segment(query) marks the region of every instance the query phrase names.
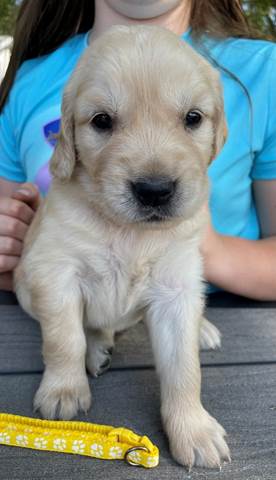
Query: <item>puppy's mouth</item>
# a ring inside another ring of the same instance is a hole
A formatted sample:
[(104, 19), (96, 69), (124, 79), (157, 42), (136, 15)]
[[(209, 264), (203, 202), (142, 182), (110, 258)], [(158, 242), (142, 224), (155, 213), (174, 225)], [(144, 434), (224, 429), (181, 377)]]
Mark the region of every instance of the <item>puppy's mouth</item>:
[(146, 221), (147, 223), (154, 222), (163, 222), (169, 219), (169, 218), (164, 216), (153, 213), (153, 214), (148, 217), (143, 221)]
[(149, 208), (147, 211), (140, 209), (139, 214), (138, 221), (139, 223), (156, 224), (163, 224), (170, 223), (175, 220), (176, 220), (178, 216), (174, 210), (174, 208), (166, 207), (168, 208), (158, 208), (149, 210)]

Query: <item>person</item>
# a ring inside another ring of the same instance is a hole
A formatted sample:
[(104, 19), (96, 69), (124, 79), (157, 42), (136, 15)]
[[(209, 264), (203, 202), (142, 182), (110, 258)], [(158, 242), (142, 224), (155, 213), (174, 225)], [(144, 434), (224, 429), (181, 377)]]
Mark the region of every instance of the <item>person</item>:
[(10, 57), (10, 53), (12, 46), (12, 37), (6, 35), (4, 36), (0, 36), (0, 84), (4, 76), (9, 63)]
[(40, 194), (45, 195), (51, 181), (48, 165), (56, 141), (53, 134), (59, 131), (60, 109), (63, 89), (80, 56), (90, 42), (112, 25), (141, 23), (159, 25), (169, 29), (182, 37), (219, 69), (224, 90), (225, 108), (228, 127), (228, 138), (222, 151), (209, 167), (210, 186), (210, 221), (201, 248), (204, 259), (205, 279), (218, 288), (253, 298), (269, 300), (276, 299), (276, 117), (276, 48), (273, 43), (256, 37), (249, 28), (239, 0), (94, 0), (59, 0), (24, 0), (20, 8), (10, 65), (0, 91), (0, 289), (12, 289), (12, 273), (19, 260), (25, 235), (39, 205)]

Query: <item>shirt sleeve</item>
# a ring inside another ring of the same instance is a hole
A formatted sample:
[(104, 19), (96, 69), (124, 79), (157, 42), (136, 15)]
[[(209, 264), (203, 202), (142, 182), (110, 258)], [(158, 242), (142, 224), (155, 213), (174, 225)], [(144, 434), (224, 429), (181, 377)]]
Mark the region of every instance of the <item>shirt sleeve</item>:
[[(268, 91), (267, 96), (268, 100), (267, 117), (267, 125), (264, 140), (263, 147), (256, 155), (252, 171), (252, 176), (253, 180), (269, 180), (276, 179), (276, 49), (274, 49), (271, 57), (270, 58), (270, 69), (268, 75)], [(263, 98), (265, 102), (265, 97), (263, 94)]]
[(7, 180), (19, 182), (25, 181), (26, 177), (20, 159), (16, 138), (15, 121), (12, 114), (12, 98), (11, 94), (1, 113), (0, 118), (0, 176)]

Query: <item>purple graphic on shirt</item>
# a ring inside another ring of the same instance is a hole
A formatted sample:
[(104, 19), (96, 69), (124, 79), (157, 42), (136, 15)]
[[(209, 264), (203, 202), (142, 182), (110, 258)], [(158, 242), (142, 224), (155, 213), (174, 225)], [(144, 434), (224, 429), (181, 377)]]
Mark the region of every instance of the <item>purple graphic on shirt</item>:
[(44, 125), (43, 129), (44, 135), (48, 143), (54, 148), (57, 142), (57, 134), (59, 133), (60, 129), (60, 119), (56, 119)]
[(35, 182), (34, 183), (38, 186), (39, 190), (43, 196), (44, 195), (48, 192), (52, 179), (52, 178), (51, 174), (49, 170), (49, 162), (48, 162), (40, 168), (35, 178)]
[[(45, 163), (38, 171), (35, 178), (35, 183), (38, 187), (42, 195), (47, 194), (51, 183), (52, 177), (49, 170), (49, 162)], [(56, 119), (43, 126), (43, 131), (44, 137), (49, 145), (54, 148), (57, 142), (57, 135), (60, 129), (60, 119)]]

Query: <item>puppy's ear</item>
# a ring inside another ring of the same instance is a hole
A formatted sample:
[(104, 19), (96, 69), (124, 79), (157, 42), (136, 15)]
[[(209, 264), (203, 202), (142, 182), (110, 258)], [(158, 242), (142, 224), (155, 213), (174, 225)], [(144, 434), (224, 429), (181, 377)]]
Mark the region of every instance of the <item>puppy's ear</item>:
[(228, 132), (226, 120), (224, 112), (223, 103), (221, 99), (221, 103), (217, 108), (217, 109), (214, 121), (214, 133), (213, 150), (212, 155), (210, 159), (209, 164), (215, 159), (222, 149), (227, 139), (227, 132)]
[(72, 105), (72, 95), (68, 90), (64, 93), (62, 105), (62, 110), (61, 129), (58, 137), (58, 141), (53, 155), (50, 162), (50, 171), (54, 177), (59, 179), (60, 181), (65, 182), (69, 181), (72, 175), (76, 161), (76, 152), (74, 138), (74, 125)]

